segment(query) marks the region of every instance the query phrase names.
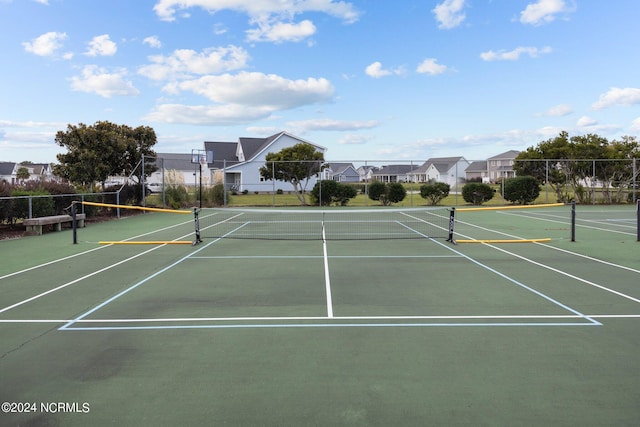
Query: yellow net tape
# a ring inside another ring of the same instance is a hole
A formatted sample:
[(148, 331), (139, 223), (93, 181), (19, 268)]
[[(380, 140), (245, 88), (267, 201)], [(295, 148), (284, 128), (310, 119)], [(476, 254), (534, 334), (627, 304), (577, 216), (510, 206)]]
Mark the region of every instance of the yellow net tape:
[(139, 206), (121, 205), (101, 203), (83, 201), (82, 204), (92, 206), (127, 209), (154, 212), (177, 213), (178, 214), (192, 214), (192, 211), (178, 210), (155, 208), (143, 207)]

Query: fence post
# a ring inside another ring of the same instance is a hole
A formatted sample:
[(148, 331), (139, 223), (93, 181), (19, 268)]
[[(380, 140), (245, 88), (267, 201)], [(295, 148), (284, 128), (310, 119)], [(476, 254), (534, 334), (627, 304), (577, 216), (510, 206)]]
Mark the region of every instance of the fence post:
[(576, 222), (576, 204), (575, 200), (572, 200), (571, 205), (571, 242), (575, 242)]
[(76, 209), (76, 203), (72, 201), (71, 210), (72, 223), (73, 239), (73, 244), (77, 244), (77, 230)]

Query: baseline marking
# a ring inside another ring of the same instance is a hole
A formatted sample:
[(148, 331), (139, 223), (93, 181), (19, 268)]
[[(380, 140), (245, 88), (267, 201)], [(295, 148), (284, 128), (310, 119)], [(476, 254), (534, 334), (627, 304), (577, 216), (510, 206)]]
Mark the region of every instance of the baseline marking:
[[(470, 257), (448, 246), (417, 231), (412, 229), (404, 224), (401, 225), (431, 240), (441, 246), (461, 256), (475, 264), (529, 291), (556, 305), (577, 315), (597, 325), (601, 325), (601, 323), (594, 320), (574, 309), (524, 284)], [(494, 247), (492, 244), (488, 246)], [(469, 237), (468, 235), (463, 237)]]
[[(98, 310), (134, 289), (181, 263), (190, 257), (192, 254), (188, 254), (177, 261), (151, 275), (119, 293), (100, 304), (59, 328), (59, 330), (67, 329), (77, 321), (85, 317)], [(198, 249), (192, 253), (197, 253), (207, 248), (211, 245), (222, 239), (220, 238), (214, 240)], [(246, 225), (245, 223), (228, 233), (228, 234), (232, 233)], [(135, 257), (144, 254), (160, 247), (162, 246), (159, 246), (144, 252)], [(114, 265), (118, 265), (119, 263)]]

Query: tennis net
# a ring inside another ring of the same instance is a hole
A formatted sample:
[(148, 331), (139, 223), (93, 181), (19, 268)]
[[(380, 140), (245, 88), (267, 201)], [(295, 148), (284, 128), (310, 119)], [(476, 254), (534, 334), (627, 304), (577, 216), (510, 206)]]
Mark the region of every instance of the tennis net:
[(443, 207), (397, 209), (393, 208), (367, 209), (307, 209), (237, 209), (233, 208), (203, 209), (196, 213), (196, 234), (199, 239), (218, 238), (281, 240), (366, 240), (438, 238), (451, 239), (453, 232), (453, 210)]

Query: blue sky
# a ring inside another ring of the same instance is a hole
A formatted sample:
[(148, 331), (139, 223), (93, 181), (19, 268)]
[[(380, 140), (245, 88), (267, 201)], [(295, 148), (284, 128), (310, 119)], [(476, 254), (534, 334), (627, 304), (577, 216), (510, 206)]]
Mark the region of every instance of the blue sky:
[(0, 161), (55, 162), (62, 149), (54, 144), (54, 134), (72, 124), (92, 124), (101, 119), (132, 126), (153, 126), (159, 139), (155, 151), (189, 153), (206, 141), (236, 141), (240, 136), (265, 137), (283, 130), (328, 148), (327, 160), (425, 160), (430, 157), (463, 156), (469, 160), (483, 159), (511, 149), (522, 150), (566, 131), (571, 135), (594, 133), (612, 139), (640, 133), (640, 25), (640, 1), (631, 0), (123, 0), (0, 0), (0, 43), (2, 55), (0, 95)]

